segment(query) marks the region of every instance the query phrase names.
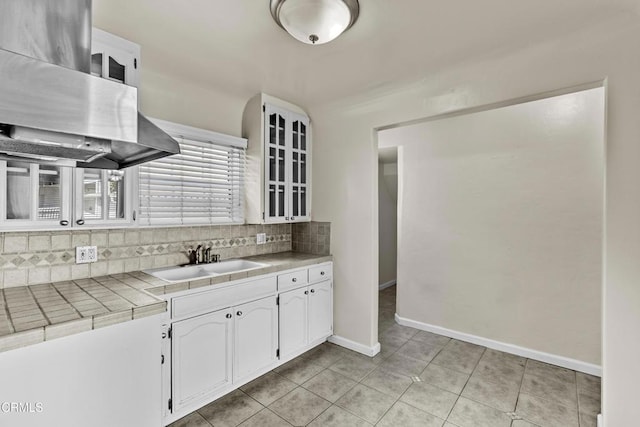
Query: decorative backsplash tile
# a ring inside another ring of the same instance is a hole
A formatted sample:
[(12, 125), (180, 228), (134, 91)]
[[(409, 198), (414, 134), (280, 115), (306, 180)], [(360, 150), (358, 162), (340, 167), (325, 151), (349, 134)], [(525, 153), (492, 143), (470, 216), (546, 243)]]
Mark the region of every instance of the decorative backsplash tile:
[[(200, 245), (212, 247), (211, 254), (220, 254), (222, 259), (288, 251), (292, 250), (292, 224), (270, 225), (201, 226), (187, 227), (131, 229), (87, 230), (57, 232), (0, 233), (0, 288), (4, 288), (93, 277), (152, 268), (182, 264), (188, 262), (187, 251)], [(98, 247), (98, 262), (89, 264), (75, 264), (75, 246), (94, 245)], [(267, 244), (256, 245), (256, 233), (267, 233)]]
[(307, 253), (318, 255), (330, 255), (330, 236), (331, 230), (329, 222), (311, 222), (307, 223), (298, 223), (292, 224), (291, 234), (292, 242), (292, 251)]

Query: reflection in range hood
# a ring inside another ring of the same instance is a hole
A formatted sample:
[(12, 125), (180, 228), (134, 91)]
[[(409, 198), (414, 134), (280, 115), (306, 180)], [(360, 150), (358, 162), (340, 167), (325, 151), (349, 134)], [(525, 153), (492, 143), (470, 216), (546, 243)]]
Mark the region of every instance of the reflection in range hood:
[(178, 143), (137, 111), (137, 89), (90, 75), (91, 45), (91, 0), (1, 0), (0, 5), (0, 150), (3, 158), (13, 158), (60, 165), (107, 169), (120, 169), (170, 155), (180, 153)]

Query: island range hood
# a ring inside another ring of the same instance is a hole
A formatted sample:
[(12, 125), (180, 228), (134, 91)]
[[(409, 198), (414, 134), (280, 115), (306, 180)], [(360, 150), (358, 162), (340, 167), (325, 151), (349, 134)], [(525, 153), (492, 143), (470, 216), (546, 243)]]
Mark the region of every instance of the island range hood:
[(90, 74), (91, 54), (92, 0), (1, 0), (0, 5), (0, 156), (6, 159), (19, 159), (42, 163), (90, 168), (111, 169), (125, 168), (180, 152), (178, 143), (171, 137), (138, 112), (137, 89)]

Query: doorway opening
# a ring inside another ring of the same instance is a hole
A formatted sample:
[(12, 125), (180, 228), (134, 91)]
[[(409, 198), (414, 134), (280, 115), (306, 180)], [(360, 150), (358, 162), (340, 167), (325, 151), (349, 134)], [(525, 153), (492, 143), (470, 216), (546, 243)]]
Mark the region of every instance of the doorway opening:
[(378, 329), (379, 335), (395, 323), (396, 301), (397, 255), (397, 219), (398, 197), (398, 147), (386, 147), (378, 150), (378, 209), (379, 265), (378, 280), (379, 295), (378, 302)]

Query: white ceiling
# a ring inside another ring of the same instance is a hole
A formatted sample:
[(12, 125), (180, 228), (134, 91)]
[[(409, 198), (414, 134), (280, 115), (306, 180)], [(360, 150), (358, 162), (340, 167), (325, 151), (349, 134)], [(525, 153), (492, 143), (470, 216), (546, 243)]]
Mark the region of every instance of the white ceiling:
[(639, 14), (638, 0), (445, 0), (360, 0), (360, 18), (352, 28), (335, 41), (322, 46), (309, 46), (296, 41), (277, 26), (271, 17), (267, 0), (94, 0), (94, 25), (141, 44), (143, 67), (217, 90), (248, 98), (261, 90), (306, 106), (319, 104), (401, 83), (417, 80), (435, 71), (466, 61), (477, 61), (490, 55), (499, 55), (586, 29), (600, 22), (616, 19), (630, 13)]

